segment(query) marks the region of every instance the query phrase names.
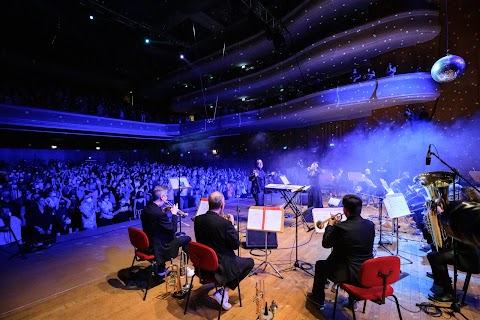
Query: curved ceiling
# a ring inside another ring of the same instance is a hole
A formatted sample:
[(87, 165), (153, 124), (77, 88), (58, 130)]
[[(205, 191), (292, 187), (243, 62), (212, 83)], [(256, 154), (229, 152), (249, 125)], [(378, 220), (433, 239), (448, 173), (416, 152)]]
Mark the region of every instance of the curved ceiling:
[(289, 58), (272, 66), (246, 76), (227, 81), (175, 98), (172, 102), (172, 109), (179, 112), (188, 111), (203, 110), (206, 105), (215, 103), (228, 104), (237, 99), (269, 96), (269, 90), (297, 82), (302, 82), (302, 73), (307, 76), (325, 72), (340, 74), (349, 72), (355, 63), (359, 63), (398, 48), (407, 47), (433, 39), (440, 33), (440, 27), (437, 22), (439, 12), (433, 11), (416, 10), (418, 11), (404, 12), (379, 19), (373, 23), (364, 24), (338, 34), (334, 34), (315, 43)]

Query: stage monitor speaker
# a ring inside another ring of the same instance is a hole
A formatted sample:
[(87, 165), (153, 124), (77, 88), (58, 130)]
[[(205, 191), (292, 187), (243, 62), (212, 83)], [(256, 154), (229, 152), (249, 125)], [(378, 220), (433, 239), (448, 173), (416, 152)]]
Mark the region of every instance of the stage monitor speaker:
[(313, 218), (312, 209), (313, 211), (314, 207), (309, 207), (309, 208), (305, 210), (302, 214), (306, 222), (313, 222)]
[(328, 206), (331, 207), (343, 207), (342, 199), (332, 198), (330, 198), (328, 202)]
[[(245, 247), (248, 248), (256, 248), (260, 249), (265, 248), (265, 232), (261, 231), (247, 230), (246, 235), (246, 243)], [(278, 247), (277, 234), (276, 232), (267, 232), (267, 248), (271, 249), (275, 249)]]

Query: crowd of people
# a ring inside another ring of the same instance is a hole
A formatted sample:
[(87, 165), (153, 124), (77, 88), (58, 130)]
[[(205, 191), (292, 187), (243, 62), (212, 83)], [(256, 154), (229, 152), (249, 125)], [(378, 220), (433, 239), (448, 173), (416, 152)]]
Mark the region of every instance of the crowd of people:
[[(142, 212), (148, 203), (152, 201), (152, 193), (156, 185), (170, 186), (168, 190), (168, 199), (179, 204), (180, 209), (197, 207), (201, 198), (206, 197), (214, 191), (221, 191), (226, 199), (248, 196), (249, 185), (247, 172), (240, 169), (225, 169), (213, 167), (187, 167), (145, 162), (130, 164), (123, 162), (115, 162), (104, 164), (84, 162), (78, 164), (56, 161), (21, 161), (14, 164), (3, 164), (4, 180), (2, 186), (1, 206), (9, 209), (11, 215), (20, 219), (23, 231), (23, 238), (25, 243), (48, 245), (54, 242), (57, 235), (83, 230), (93, 229), (98, 227), (140, 218)], [(171, 186), (171, 179), (178, 180), (180, 176), (186, 178), (191, 187), (174, 190)]]

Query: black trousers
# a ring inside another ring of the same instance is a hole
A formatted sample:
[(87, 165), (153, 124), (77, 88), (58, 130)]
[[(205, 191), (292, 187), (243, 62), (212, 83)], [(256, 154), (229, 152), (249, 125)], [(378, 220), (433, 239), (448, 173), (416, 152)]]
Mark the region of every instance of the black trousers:
[(434, 280), (434, 284), (443, 287), (445, 293), (453, 293), (452, 284), (452, 280), (449, 275), (447, 266), (448, 264), (453, 265), (454, 261), (454, 254), (452, 250), (439, 251), (441, 252), (435, 251), (427, 254), (427, 258), (431, 267)]
[(262, 191), (257, 194), (253, 194), (253, 196), (255, 200), (255, 205), (258, 206), (264, 206), (265, 200), (264, 201), (265, 197), (264, 192)]
[(323, 303), (325, 299), (325, 294), (324, 290), (327, 279), (332, 277), (334, 267), (326, 260), (318, 260), (315, 265), (314, 282), (313, 281), (312, 293), (317, 300), (321, 303)]
[(240, 282), (250, 273), (254, 266), (254, 260), (251, 258), (245, 258), (237, 257), (236, 260), (237, 265), (242, 269), (241, 273), (238, 275), (236, 279), (229, 281), (224, 286), (232, 290), (235, 290)]

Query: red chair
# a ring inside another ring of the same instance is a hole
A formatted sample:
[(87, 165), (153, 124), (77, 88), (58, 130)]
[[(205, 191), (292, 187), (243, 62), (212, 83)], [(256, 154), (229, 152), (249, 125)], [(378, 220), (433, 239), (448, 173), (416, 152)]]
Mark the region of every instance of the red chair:
[(131, 272), (135, 261), (147, 261), (150, 263), (151, 271), (148, 278), (146, 288), (143, 299), (144, 301), (146, 298), (152, 276), (154, 272), (154, 266), (156, 263), (155, 256), (151, 253), (146, 250), (149, 248), (149, 240), (146, 234), (141, 230), (133, 227), (129, 227), (128, 230), (130, 242), (134, 248), (134, 256), (130, 270), (130, 274)]
[[(214, 272), (218, 270), (218, 258), (215, 251), (211, 248), (205, 245), (201, 244), (197, 242), (190, 242), (188, 248), (189, 256), (190, 260), (195, 268), (195, 273), (191, 280), (187, 296), (187, 299), (184, 311), (184, 314), (186, 314), (189, 302), (191, 290), (193, 282), (194, 277), (197, 276), (200, 280), (200, 284), (214, 283), (216, 289), (221, 286), (225, 284), (217, 282), (214, 276)], [(242, 306), (241, 296), (240, 291), (240, 285), (238, 285), (238, 289), (240, 306)], [(222, 305), (220, 305), (219, 310), (218, 318), (219, 320), (221, 315), (222, 309)], [(222, 302), (224, 298), (225, 289), (222, 295)]]
[(394, 294), (394, 289), (390, 286), (398, 280), (400, 273), (400, 259), (396, 256), (386, 256), (367, 260), (362, 265), (359, 271), (359, 280), (361, 287), (343, 283), (337, 286), (333, 314), (333, 319), (335, 316), (338, 294), (338, 288), (340, 287), (346, 291), (349, 295), (350, 307), (352, 310), (354, 320), (355, 318), (354, 301), (364, 300), (363, 313), (365, 313), (366, 301), (369, 300), (381, 305), (385, 304), (385, 297), (393, 296), (395, 300), (400, 320), (402, 320), (402, 317), (398, 300)]

